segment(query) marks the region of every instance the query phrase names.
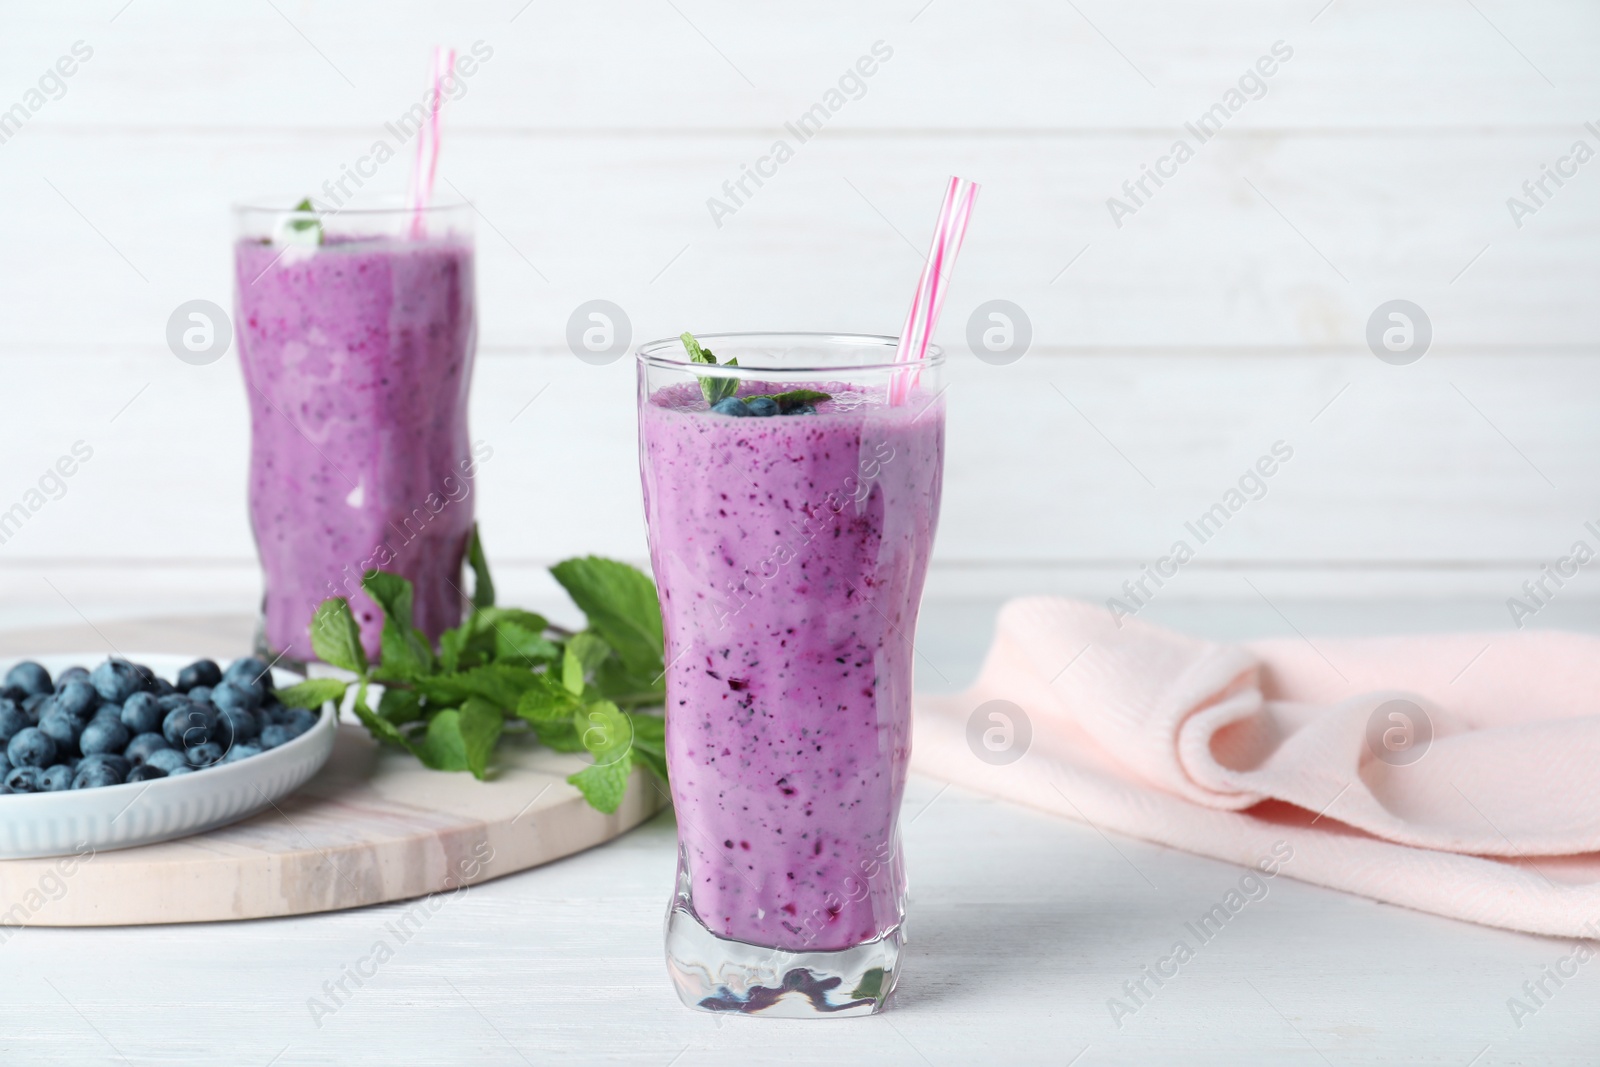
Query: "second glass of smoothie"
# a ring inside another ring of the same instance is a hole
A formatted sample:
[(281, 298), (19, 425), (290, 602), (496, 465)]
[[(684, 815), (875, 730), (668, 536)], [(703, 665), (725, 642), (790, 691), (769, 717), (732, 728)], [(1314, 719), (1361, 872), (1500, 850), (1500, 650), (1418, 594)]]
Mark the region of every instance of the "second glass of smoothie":
[(235, 282), (236, 327), (252, 423), (249, 510), (265, 577), (260, 652), (309, 662), (309, 624), (316, 607), (328, 596), (349, 597), (369, 656), (378, 653), (382, 616), (360, 588), (362, 573), (375, 568), (402, 574), (414, 583), (416, 624), (432, 638), (461, 620), (461, 562), (473, 521), (476, 456), (468, 438), (467, 405), (476, 340), (473, 249), (468, 205), (319, 212), (284, 204), (236, 207)]
[(898, 977), (906, 887), (896, 824), (908, 768), (914, 629), (940, 504), (943, 450), (942, 357), (935, 351), (915, 365), (894, 364), (895, 338), (861, 336), (756, 334), (699, 336), (719, 364), (692, 363), (680, 340), (649, 343), (639, 353), (640, 458), (651, 555), (662, 606), (667, 654), (667, 754), (679, 831), (678, 887), (667, 917), (668, 969), (685, 1004), (706, 1010), (789, 1016), (844, 1016), (881, 1011)]

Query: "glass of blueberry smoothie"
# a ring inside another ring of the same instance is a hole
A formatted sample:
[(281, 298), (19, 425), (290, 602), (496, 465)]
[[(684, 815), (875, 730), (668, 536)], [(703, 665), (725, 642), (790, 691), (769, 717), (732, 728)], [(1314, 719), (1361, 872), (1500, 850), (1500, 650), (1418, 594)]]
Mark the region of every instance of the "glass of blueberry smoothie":
[(349, 597), (370, 657), (378, 651), (382, 616), (360, 588), (361, 574), (375, 568), (400, 573), (414, 582), (417, 623), (432, 639), (461, 619), (461, 565), (474, 514), (474, 475), (481, 456), (468, 439), (467, 404), (476, 340), (474, 257), (468, 204), (319, 211), (307, 200), (236, 206), (235, 322), (251, 418), (250, 515), (265, 578), (259, 649), (265, 656), (310, 661), (309, 624), (316, 607), (328, 596)]
[(898, 976), (906, 889), (897, 822), (908, 767), (915, 624), (940, 506), (943, 452), (942, 357), (935, 350), (916, 364), (895, 363), (896, 338), (813, 334), (687, 335), (641, 347), (638, 358), (640, 458), (649, 540), (666, 633), (667, 754), (678, 827), (679, 866), (666, 929), (668, 969), (684, 1003), (706, 1010), (785, 1016), (849, 1016), (882, 1010)]

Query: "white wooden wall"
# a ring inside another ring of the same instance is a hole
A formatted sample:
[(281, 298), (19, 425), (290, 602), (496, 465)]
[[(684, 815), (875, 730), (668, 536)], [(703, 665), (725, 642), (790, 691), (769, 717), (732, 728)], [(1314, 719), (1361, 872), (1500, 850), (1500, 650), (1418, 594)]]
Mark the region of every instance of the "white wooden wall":
[[(228, 202), (262, 192), (315, 193), (418, 97), (431, 43), (494, 49), (449, 113), (443, 177), (480, 207), (481, 339), (472, 433), (494, 445), (478, 499), (488, 545), (513, 596), (545, 597), (544, 564), (586, 550), (643, 560), (630, 359), (594, 368), (566, 350), (565, 321), (580, 302), (605, 297), (628, 310), (636, 341), (690, 329), (898, 329), (947, 174), (967, 174), (985, 186), (939, 331), (953, 358), (946, 501), (931, 596), (978, 599), (1043, 588), (1104, 599), (1154, 557), (1279, 439), (1295, 456), (1162, 595), (1169, 598), (1272, 595), (1455, 598), (1497, 605), (1600, 520), (1600, 161), (1589, 162), (1518, 228), (1505, 202), (1582, 139), (1600, 150), (1600, 8), (1577, 0), (1309, 0), (1212, 4), (957, 0), (756, 4), (719, 0), (200, 3), (102, 0), (5, 7), (0, 17), (0, 108), (8, 107), (80, 39), (94, 54), (0, 151), (0, 510), (81, 439), (95, 455), (0, 553), (0, 623), (253, 604), (257, 580), (245, 510), (246, 411), (235, 354), (206, 367), (184, 365), (165, 346), (166, 317), (194, 297), (230, 305)], [(1114, 225), (1105, 203), (1280, 40), (1294, 56), (1137, 214)], [(851, 101), (734, 216), (715, 226), (705, 204), (880, 40), (894, 51)], [(1366, 349), (1367, 316), (1391, 298), (1415, 300), (1432, 318), (1434, 346), (1418, 364), (1390, 367)], [(972, 309), (995, 297), (1015, 301), (1033, 320), (1033, 348), (1009, 367), (979, 363), (963, 339)], [(1562, 597), (1600, 598), (1600, 576), (1584, 573)], [(403, 190), (406, 163), (395, 161), (373, 183)]]

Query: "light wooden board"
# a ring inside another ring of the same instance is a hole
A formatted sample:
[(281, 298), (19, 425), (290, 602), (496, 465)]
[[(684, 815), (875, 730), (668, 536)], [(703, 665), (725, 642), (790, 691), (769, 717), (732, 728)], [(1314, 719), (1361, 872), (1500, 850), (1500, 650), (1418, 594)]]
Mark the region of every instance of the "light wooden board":
[[(603, 816), (564, 780), (588, 760), (508, 740), (498, 749), (494, 779), (480, 783), (469, 775), (430, 771), (406, 754), (380, 748), (358, 724), (341, 723), (333, 754), (320, 773), (297, 792), (245, 821), (192, 837), (136, 848), (100, 852), (82, 860), (54, 858), (0, 861), (0, 926), (95, 926), (236, 920), (329, 911), (429, 896), (539, 865), (611, 840), (653, 815), (665, 802), (664, 789), (637, 770), (618, 812)], [(192, 619), (160, 626), (111, 627), (111, 633), (71, 630), (0, 637), (8, 652), (27, 653), (93, 646), (93, 637), (148, 648), (162, 646), (193, 651), (222, 635), (248, 632), (247, 619)], [(71, 880), (71, 893), (54, 892), (63, 879)]]

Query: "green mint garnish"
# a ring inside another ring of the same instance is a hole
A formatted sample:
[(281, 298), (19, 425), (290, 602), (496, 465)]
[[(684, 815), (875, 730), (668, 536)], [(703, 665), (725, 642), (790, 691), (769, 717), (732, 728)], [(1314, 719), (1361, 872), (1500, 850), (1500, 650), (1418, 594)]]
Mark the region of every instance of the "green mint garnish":
[(832, 399), (830, 394), (806, 389), (797, 389), (778, 394), (769, 394), (744, 398), (747, 403), (759, 399), (770, 399), (777, 403), (781, 413), (786, 414), (795, 409), (809, 404), (813, 404)]
[(299, 213), (312, 213), (314, 217), (308, 218), (295, 217), (287, 219), (281, 235), (285, 243), (296, 244), (323, 244), (323, 229), (320, 217), (314, 214), (316, 210), (309, 198), (305, 198), (292, 210)]
[[(699, 377), (699, 381), (702, 393), (708, 405), (714, 405), (723, 399), (737, 394), (738, 382), (733, 378)], [(712, 352), (699, 344), (692, 334), (686, 331), (679, 336), (693, 363), (718, 365), (718, 361)], [(724, 366), (737, 366), (737, 359), (730, 359)]]
[[(356, 682), (317, 678), (284, 691), (281, 697), (297, 706), (320, 707), (327, 699), (342, 702), (351, 683), (357, 687), (351, 710), (376, 739), (406, 751), (432, 770), (469, 772), (479, 779), (491, 776), (494, 751), (505, 734), (516, 734), (563, 753), (588, 753), (595, 762), (567, 778), (595, 808), (609, 814), (617, 809), (636, 764), (666, 780), (662, 716), (642, 709), (661, 705), (665, 698), (662, 624), (657, 591), (649, 576), (626, 564), (593, 556), (565, 560), (550, 571), (587, 617), (586, 629), (575, 634), (550, 626), (542, 615), (493, 604), (493, 583), (477, 528), (472, 529), (467, 556), (476, 578), (472, 610), (461, 626), (441, 634), (436, 651), (413, 622), (413, 584), (399, 575), (374, 570), (363, 576), (363, 590), (382, 612), (381, 657), (369, 664), (363, 652), (358, 625), (345, 598), (329, 598), (317, 609), (310, 630), (317, 657), (356, 675)], [(367, 697), (371, 682), (385, 687), (375, 711)]]

